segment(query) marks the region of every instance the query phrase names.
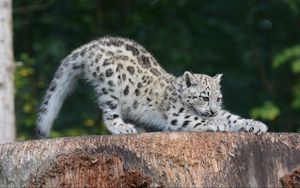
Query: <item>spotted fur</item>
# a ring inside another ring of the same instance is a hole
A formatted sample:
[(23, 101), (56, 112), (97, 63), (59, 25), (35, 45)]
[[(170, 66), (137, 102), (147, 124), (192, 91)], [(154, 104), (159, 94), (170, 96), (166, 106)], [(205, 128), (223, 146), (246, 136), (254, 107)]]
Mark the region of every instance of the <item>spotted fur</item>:
[[(120, 134), (135, 133), (142, 129), (154, 131), (242, 131), (251, 132), (259, 134), (267, 131), (267, 126), (260, 122), (254, 120), (244, 119), (240, 117), (222, 109), (222, 98), (220, 82), (222, 74), (214, 77), (202, 74), (193, 74), (189, 72), (185, 72), (182, 76), (176, 77), (168, 73), (160, 66), (152, 55), (140, 45), (133, 41), (121, 38), (105, 37), (87, 44), (75, 50), (63, 60), (54, 77), (48, 89), (43, 102), (41, 106), (37, 123), (37, 133), (41, 136), (45, 137), (49, 135), (53, 122), (57, 116), (63, 102), (67, 95), (71, 93), (78, 78), (82, 77), (93, 86), (97, 97), (97, 102), (103, 113), (103, 119), (108, 130), (114, 134)], [(136, 127), (138, 125), (143, 127)]]

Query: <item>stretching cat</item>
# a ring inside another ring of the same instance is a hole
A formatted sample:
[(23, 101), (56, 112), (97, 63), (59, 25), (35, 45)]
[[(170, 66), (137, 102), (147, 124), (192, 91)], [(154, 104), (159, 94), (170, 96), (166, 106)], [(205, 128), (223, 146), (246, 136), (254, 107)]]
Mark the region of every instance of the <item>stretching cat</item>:
[(120, 134), (137, 133), (137, 125), (143, 126), (142, 128), (147, 130), (164, 131), (244, 131), (259, 134), (267, 131), (267, 126), (261, 122), (249, 119), (244, 119), (227, 111), (221, 109), (222, 99), (222, 95), (220, 89), (221, 74), (212, 77), (202, 74), (193, 74), (187, 71), (181, 76), (177, 78), (169, 74), (161, 67), (150, 53), (141, 46), (133, 41), (127, 39), (110, 37), (105, 37), (87, 44), (75, 50), (63, 60), (55, 75), (48, 89), (40, 110), (37, 122), (37, 132), (40, 136), (45, 137), (49, 136), (52, 125), (66, 96), (73, 90), (77, 79), (81, 77), (91, 83), (95, 90), (98, 104), (103, 112), (103, 119), (108, 130), (113, 134)]

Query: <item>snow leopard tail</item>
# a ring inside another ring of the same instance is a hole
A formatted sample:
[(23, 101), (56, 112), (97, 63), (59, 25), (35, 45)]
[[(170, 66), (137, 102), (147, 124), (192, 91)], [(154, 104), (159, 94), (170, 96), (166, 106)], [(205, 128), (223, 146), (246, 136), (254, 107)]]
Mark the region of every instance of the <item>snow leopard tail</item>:
[(75, 87), (78, 78), (82, 71), (83, 65), (82, 61), (78, 63), (78, 59), (73, 57), (76, 53), (70, 55), (64, 59), (56, 72), (54, 77), (50, 85), (47, 90), (46, 94), (40, 107), (39, 114), (38, 113), (36, 132), (38, 136), (43, 138), (48, 137), (54, 122), (65, 99), (67, 95), (71, 93)]

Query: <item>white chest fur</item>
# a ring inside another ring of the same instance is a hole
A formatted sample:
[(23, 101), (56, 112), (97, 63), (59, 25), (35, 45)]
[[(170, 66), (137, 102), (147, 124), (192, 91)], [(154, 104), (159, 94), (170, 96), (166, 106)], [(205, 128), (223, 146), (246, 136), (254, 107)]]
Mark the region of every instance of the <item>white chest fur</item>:
[(149, 127), (147, 126), (154, 128), (154, 126), (157, 130), (164, 128), (166, 123), (163, 117), (163, 116), (157, 108), (152, 106), (149, 106), (149, 104), (139, 104), (136, 108), (134, 102), (128, 102), (122, 105), (122, 116), (127, 119), (134, 122), (135, 125), (139, 126)]

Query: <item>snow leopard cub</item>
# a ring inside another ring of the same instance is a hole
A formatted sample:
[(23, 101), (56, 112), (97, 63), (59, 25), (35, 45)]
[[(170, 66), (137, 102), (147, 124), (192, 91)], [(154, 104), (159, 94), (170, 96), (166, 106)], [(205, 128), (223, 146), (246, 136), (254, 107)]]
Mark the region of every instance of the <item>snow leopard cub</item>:
[(221, 74), (212, 77), (202, 74), (193, 74), (189, 72), (185, 72), (182, 76), (176, 77), (168, 73), (160, 66), (152, 55), (140, 45), (133, 41), (124, 38), (104, 37), (82, 46), (75, 50), (63, 60), (56, 73), (48, 89), (40, 110), (37, 122), (37, 132), (40, 136), (45, 137), (49, 135), (53, 122), (57, 116), (64, 100), (69, 93), (73, 90), (77, 79), (82, 77), (93, 86), (97, 97), (97, 102), (103, 113), (103, 119), (108, 130), (113, 134), (120, 134), (137, 133), (137, 126), (141, 126), (142, 129), (156, 131), (244, 131), (259, 134), (267, 131), (267, 126), (261, 122), (249, 119), (244, 119), (227, 111), (221, 109), (222, 97), (220, 88)]

